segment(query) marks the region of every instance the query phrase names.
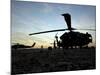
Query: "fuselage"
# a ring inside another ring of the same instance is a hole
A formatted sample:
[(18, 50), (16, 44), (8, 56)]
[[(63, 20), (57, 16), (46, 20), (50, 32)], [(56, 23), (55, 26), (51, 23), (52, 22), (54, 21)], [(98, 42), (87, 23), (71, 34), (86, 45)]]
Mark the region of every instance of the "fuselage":
[(87, 45), (92, 42), (92, 38), (91, 34), (86, 33), (85, 35), (85, 33), (75, 32), (65, 32), (60, 38), (61, 42), (60, 43), (62, 47), (67, 47), (78, 46), (82, 46)]

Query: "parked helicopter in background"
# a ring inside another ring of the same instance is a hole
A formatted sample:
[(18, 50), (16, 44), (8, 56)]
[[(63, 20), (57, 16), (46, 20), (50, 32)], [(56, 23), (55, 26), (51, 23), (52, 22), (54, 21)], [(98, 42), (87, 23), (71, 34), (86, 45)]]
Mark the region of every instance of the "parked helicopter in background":
[(35, 42), (31, 45), (33, 46), (29, 46), (22, 44), (16, 43), (16, 44), (11, 46), (12, 49), (16, 49), (23, 48), (30, 48), (34, 47), (36, 43)]
[(58, 36), (56, 34), (55, 37), (56, 40), (54, 40), (54, 48), (57, 48), (55, 47), (60, 48), (61, 48), (61, 47), (65, 49), (66, 48), (75, 48), (79, 47), (82, 48), (84, 46), (88, 46), (89, 43), (92, 43), (92, 35), (87, 32), (85, 33), (76, 32), (75, 30), (88, 30), (95, 31), (95, 29), (76, 29), (71, 27), (71, 15), (68, 13), (63, 14), (61, 15), (65, 17), (64, 18), (68, 27), (68, 29), (63, 29), (53, 30), (40, 32), (34, 33), (29, 34), (29, 35), (33, 35), (45, 33), (54, 32), (62, 31), (69, 30), (69, 32), (65, 32), (64, 34), (60, 36), (60, 40), (58, 40)]

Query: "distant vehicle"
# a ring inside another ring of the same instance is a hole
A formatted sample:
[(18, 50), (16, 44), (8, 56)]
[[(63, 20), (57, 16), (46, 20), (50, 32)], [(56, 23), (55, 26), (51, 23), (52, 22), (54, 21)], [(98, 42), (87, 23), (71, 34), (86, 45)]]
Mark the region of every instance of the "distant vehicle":
[(35, 42), (31, 45), (33, 46), (29, 46), (17, 43), (16, 44), (11, 46), (12, 49), (24, 48), (30, 48), (34, 47), (36, 43)]
[(34, 33), (29, 34), (29, 35), (33, 35), (45, 33), (54, 32), (62, 31), (69, 30), (69, 32), (65, 32), (64, 34), (60, 36), (60, 40), (58, 40), (58, 36), (56, 34), (55, 39), (57, 40), (54, 40), (54, 48), (60, 48), (61, 47), (65, 49), (66, 48), (77, 48), (75, 47), (82, 48), (84, 46), (88, 46), (89, 43), (92, 43), (92, 38), (91, 33), (90, 35), (87, 31), (86, 33), (75, 32), (75, 30), (88, 30), (95, 31), (95, 29), (76, 29), (71, 27), (71, 15), (68, 13), (63, 14), (61, 15), (65, 17), (64, 18), (68, 27), (68, 29), (63, 29), (53, 30), (40, 32)]

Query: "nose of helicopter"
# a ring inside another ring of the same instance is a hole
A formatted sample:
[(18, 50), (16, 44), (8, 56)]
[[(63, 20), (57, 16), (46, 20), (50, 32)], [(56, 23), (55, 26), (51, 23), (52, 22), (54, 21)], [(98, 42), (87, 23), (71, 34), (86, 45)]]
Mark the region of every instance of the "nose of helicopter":
[(90, 42), (92, 43), (92, 37), (90, 33), (89, 35), (87, 31), (86, 34), (88, 37)]

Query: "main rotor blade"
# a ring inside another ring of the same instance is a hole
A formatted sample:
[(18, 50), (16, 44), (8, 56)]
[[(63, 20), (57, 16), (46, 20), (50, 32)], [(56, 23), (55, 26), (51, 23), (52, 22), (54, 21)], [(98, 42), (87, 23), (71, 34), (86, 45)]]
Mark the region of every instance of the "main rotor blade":
[(29, 34), (29, 35), (33, 35), (45, 33), (53, 32), (64, 31), (69, 29), (59, 29), (57, 30), (53, 30), (40, 32), (34, 33)]
[[(34, 33), (29, 34), (29, 35), (33, 35), (45, 33), (55, 32), (68, 30), (70, 29), (59, 29), (57, 30), (53, 30), (40, 32)], [(86, 30), (93, 31), (97, 31), (94, 29), (79, 29), (71, 28), (71, 30)]]
[(71, 23), (71, 15), (68, 13), (63, 14), (61, 15), (64, 16), (65, 21), (68, 27), (68, 30), (72, 31), (70, 30), (72, 30)]
[(76, 29), (79, 30), (87, 30), (92, 31), (96, 31), (96, 29)]

